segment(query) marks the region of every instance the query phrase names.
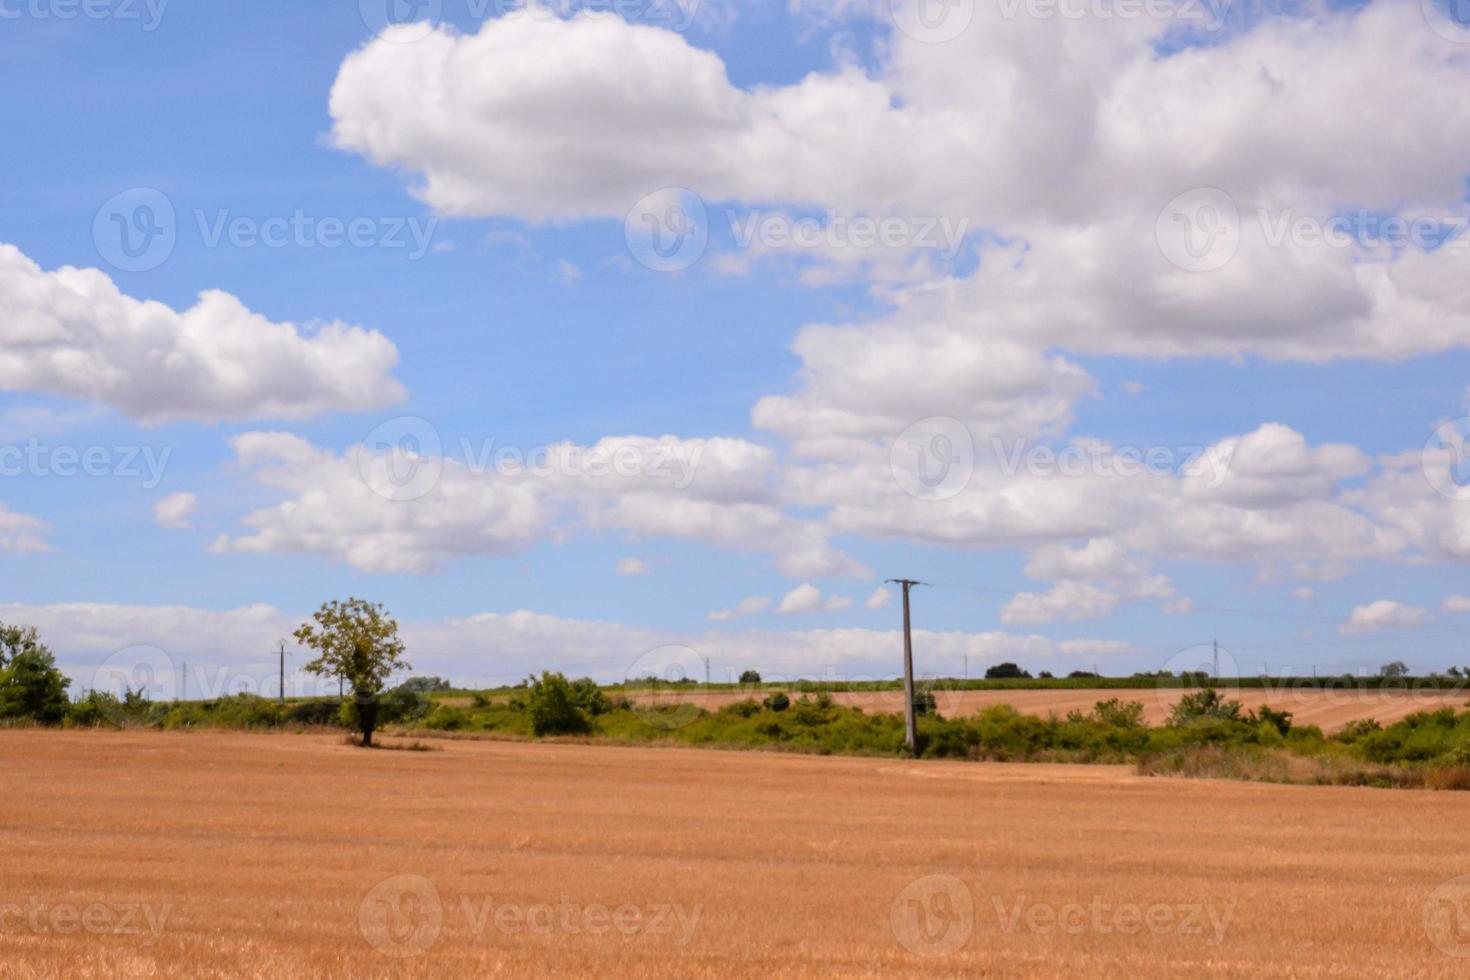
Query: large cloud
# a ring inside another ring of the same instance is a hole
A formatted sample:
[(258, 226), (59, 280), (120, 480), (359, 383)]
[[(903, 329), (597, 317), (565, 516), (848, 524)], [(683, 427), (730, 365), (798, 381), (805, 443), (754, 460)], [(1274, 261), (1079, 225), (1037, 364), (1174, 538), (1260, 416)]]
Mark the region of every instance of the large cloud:
[[(686, 186), (709, 198), (970, 216), (991, 224), (1039, 218), (1087, 219), (1157, 207), (1182, 189), (1215, 185), (1254, 201), (1394, 206), (1459, 200), (1470, 109), (1457, 95), (1470, 71), (1464, 52), (1427, 29), (1418, 3), (1390, 0), (1366, 8), (1269, 17), (1222, 43), (1159, 54), (1159, 41), (1185, 19), (1008, 15), (1006, 4), (976, 4), (976, 19), (959, 39), (936, 46), (895, 33), (880, 70), (870, 75), (848, 65), (783, 86), (735, 87), (718, 55), (694, 47), (678, 34), (591, 13), (564, 20), (521, 12), (490, 20), (471, 36), (443, 28), (412, 44), (386, 36), (344, 61), (330, 99), (337, 144), (424, 176), (424, 197), (447, 213), (547, 218), (621, 214), (655, 187)], [(1323, 112), (1324, 91), (1354, 108), (1352, 112)]]
[(384, 406), (402, 398), (404, 389), (390, 376), (398, 357), (395, 346), (380, 333), (333, 321), (306, 332), (291, 323), (275, 323), (247, 309), (235, 296), (219, 291), (204, 292), (195, 306), (179, 312), (161, 303), (137, 300), (122, 293), (111, 279), (99, 270), (64, 267), (48, 273), (12, 245), (0, 246), (0, 390), (38, 392), (100, 402), (120, 410), (146, 425), (181, 419), (208, 421), (272, 418), (301, 419), (332, 410), (356, 411)]
[(832, 546), (822, 525), (786, 514), (774, 483), (775, 458), (770, 450), (741, 440), (613, 437), (586, 448), (563, 442), (521, 456), (478, 459), (412, 454), (397, 446), (353, 445), (340, 455), (286, 433), (248, 433), (232, 440), (240, 466), (257, 481), (285, 494), (284, 502), (249, 513), (243, 521), (254, 533), (218, 538), (215, 552), (305, 552), (330, 556), (368, 572), (431, 572), (453, 558), (478, 554), (509, 555), (537, 541), (585, 529), (612, 529), (642, 535), (700, 541), (734, 549), (771, 553), (784, 573), (794, 576), (866, 573), (859, 564)]
[[(735, 87), (718, 57), (669, 32), (590, 14), (564, 20), (521, 12), (490, 21), (470, 36), (442, 29), (413, 44), (379, 38), (344, 61), (330, 99), (338, 145), (423, 177), (423, 197), (446, 213), (544, 220), (623, 215), (645, 194), (674, 185), (748, 206), (830, 208), (842, 214), (940, 218), (994, 231), (972, 276), (883, 292), (896, 310), (875, 323), (807, 326), (793, 346), (802, 363), (797, 392), (762, 399), (753, 420), (811, 455), (845, 455), (855, 440), (882, 438), (927, 415), (952, 415), (976, 430), (1026, 434), (1064, 429), (1094, 382), (1065, 352), (1131, 356), (1260, 355), (1281, 359), (1398, 358), (1470, 343), (1468, 248), (1393, 248), (1366, 241), (1331, 245), (1281, 229), (1355, 210), (1465, 223), (1463, 146), (1470, 144), (1470, 105), (1453, 95), (1470, 84), (1470, 54), (1427, 29), (1418, 3), (1385, 0), (1367, 7), (1268, 16), (1198, 47), (1160, 46), (1171, 30), (1202, 26), (1186, 18), (1039, 16), (1001, 4), (976, 4), (975, 22), (948, 44), (926, 44), (895, 31), (872, 74), (846, 65), (782, 86)], [(1159, 217), (1176, 194), (1219, 187), (1239, 218), (1223, 217), (1237, 241), (1233, 257), (1206, 273), (1178, 267), (1160, 246)], [(837, 12), (888, 10), (888, 4), (837, 4)], [(1323, 112), (1324, 91), (1354, 111)]]

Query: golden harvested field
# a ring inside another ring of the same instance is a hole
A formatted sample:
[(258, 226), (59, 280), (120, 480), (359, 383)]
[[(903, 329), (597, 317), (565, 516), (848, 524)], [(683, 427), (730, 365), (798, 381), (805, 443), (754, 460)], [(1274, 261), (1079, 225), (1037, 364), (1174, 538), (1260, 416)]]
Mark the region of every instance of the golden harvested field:
[[(1293, 712), (1296, 723), (1318, 725), (1327, 733), (1361, 718), (1375, 718), (1386, 726), (1414, 712), (1447, 707), (1462, 710), (1470, 700), (1470, 691), (1335, 691), (1315, 689), (1225, 689), (1221, 691), (1250, 710), (1265, 705)], [(1139, 688), (1107, 690), (1006, 690), (934, 691), (939, 712), (948, 717), (970, 714), (984, 707), (1006, 704), (1025, 714), (1043, 715), (1053, 712), (1061, 716), (1072, 710), (1090, 711), (1097, 702), (1112, 698), (1143, 703), (1145, 720), (1152, 725), (1166, 721), (1173, 706), (1187, 692), (1177, 688)], [(899, 713), (904, 705), (901, 690), (840, 692), (832, 695), (837, 702), (861, 707), (868, 712)], [(635, 694), (632, 699), (639, 702), (680, 698), (713, 710), (751, 695), (737, 691), (688, 692), (662, 691), (655, 694)]]
[(362, 752), (332, 736), (12, 731), (0, 735), (0, 977), (961, 976), (1016, 977), (1465, 977), (1470, 933), (1454, 913), (1470, 909), (1470, 810), (1461, 794), (1142, 779), (1126, 768), (921, 762), (565, 744), (446, 741), (438, 752)]

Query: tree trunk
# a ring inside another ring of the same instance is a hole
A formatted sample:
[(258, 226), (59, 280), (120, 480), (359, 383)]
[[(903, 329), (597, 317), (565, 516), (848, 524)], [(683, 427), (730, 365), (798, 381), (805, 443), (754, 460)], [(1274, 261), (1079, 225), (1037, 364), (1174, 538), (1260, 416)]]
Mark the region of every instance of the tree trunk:
[(375, 727), (378, 706), (376, 698), (360, 700), (358, 706), (359, 725), (362, 735), (362, 746), (369, 749), (372, 745), (372, 738)]

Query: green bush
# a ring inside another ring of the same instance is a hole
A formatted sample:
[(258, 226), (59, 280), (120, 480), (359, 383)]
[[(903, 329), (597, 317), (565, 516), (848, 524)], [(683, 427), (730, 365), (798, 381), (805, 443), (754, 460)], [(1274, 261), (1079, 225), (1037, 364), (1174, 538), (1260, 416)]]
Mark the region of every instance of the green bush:
[(1216, 688), (1208, 686), (1197, 691), (1185, 694), (1173, 708), (1169, 723), (1176, 726), (1198, 725), (1221, 721), (1232, 722), (1241, 720), (1242, 707), (1239, 701), (1224, 698)]
[(764, 708), (770, 711), (777, 712), (785, 712), (790, 706), (791, 702), (789, 696), (783, 692), (777, 692), (765, 698), (762, 703)]
[(116, 695), (106, 692), (92, 690), (68, 708), (65, 721), (69, 725), (80, 727), (100, 727), (104, 726), (117, 727), (121, 725), (123, 717), (122, 702)]
[(108, 692), (92, 690), (68, 707), (64, 721), (70, 727), (111, 727), (118, 728), (135, 725), (146, 725), (154, 723), (158, 717), (167, 711), (167, 706), (156, 705), (147, 698), (145, 690), (141, 689), (136, 690), (128, 689), (122, 698)]
[(471, 714), (463, 709), (449, 705), (439, 704), (434, 707), (423, 720), (423, 727), (431, 730), (442, 731), (459, 731), (472, 726)]
[(584, 677), (570, 683), (573, 702), (579, 710), (592, 718), (612, 711), (612, 704), (596, 682), (589, 678)]
[(752, 698), (742, 700), (728, 704), (720, 709), (721, 714), (731, 715), (743, 718), (749, 718), (763, 710), (761, 704)]
[(1288, 735), (1292, 728), (1292, 720), (1293, 716), (1290, 711), (1272, 709), (1268, 706), (1262, 705), (1258, 712), (1252, 713), (1251, 718), (1257, 719), (1260, 723), (1270, 725), (1282, 736)]
[(1123, 728), (1137, 728), (1141, 726), (1144, 707), (1140, 702), (1122, 702), (1116, 698), (1096, 702), (1092, 716), (1101, 725)]
[(336, 699), (317, 699), (288, 702), (283, 713), (284, 721), (293, 724), (316, 726), (329, 726), (338, 724), (338, 712), (340, 702)]
[(397, 686), (396, 690), (422, 694), (447, 692), (453, 690), (453, 685), (445, 679), (435, 676), (415, 676), (407, 679)]
[(554, 672), (543, 672), (539, 679), (531, 678), (528, 685), (527, 702), (533, 733), (538, 736), (565, 734), (586, 734), (592, 730), (591, 718), (578, 706), (577, 693), (572, 684), (562, 674)]

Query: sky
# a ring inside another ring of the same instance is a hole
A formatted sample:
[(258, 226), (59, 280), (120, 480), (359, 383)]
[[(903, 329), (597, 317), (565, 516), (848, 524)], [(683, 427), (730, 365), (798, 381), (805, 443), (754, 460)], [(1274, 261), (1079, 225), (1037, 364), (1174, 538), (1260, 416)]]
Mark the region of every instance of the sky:
[[(359, 3), (0, 0), (0, 76), (7, 85), (0, 199), (0, 621), (37, 624), (79, 689), (147, 678), (162, 695), (270, 689), (281, 641), (323, 601), (354, 595), (384, 603), (402, 625), (415, 672), (498, 685), (546, 668), (612, 680), (654, 672), (857, 678), (894, 676), (901, 660), (896, 578), (912, 578), (918, 672), (955, 676), (1010, 659), (1034, 671), (1195, 669), (1221, 645), (1224, 673), (1363, 672), (1398, 658), (1422, 672), (1470, 662), (1470, 519), (1467, 484), (1470, 209), (1470, 11), (1430, 0), (1321, 5), (1184, 0), (614, 0), (529, 7), (506, 0), (363, 0)], [(309, 688), (290, 643), (291, 689)]]

